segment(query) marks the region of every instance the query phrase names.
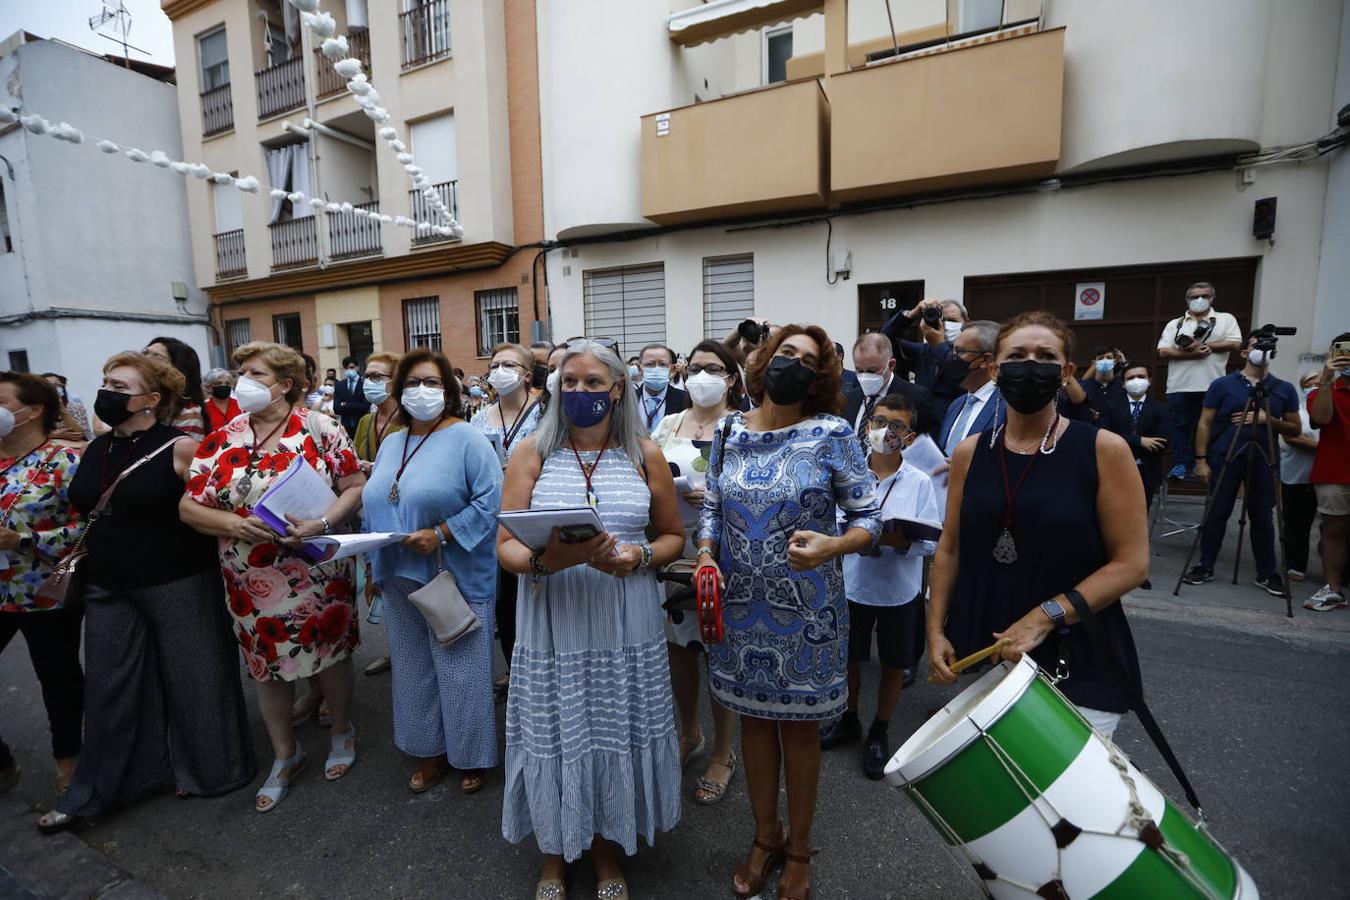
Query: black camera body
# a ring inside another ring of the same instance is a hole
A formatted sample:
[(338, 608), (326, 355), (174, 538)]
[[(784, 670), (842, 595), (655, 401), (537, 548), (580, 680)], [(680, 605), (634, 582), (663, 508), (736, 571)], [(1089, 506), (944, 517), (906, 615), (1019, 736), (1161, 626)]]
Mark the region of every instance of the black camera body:
[(1183, 350), (1187, 350), (1197, 343), (1204, 343), (1214, 328), (1216, 323), (1215, 318), (1211, 317), (1199, 322), (1194, 333), (1190, 335), (1181, 333), (1179, 325), (1174, 345)]
[(770, 331), (769, 325), (748, 319), (741, 322), (738, 328), (739, 335), (746, 341), (754, 345), (758, 345), (768, 338)]
[(923, 322), (931, 328), (938, 329), (942, 327), (941, 323), (943, 318), (941, 309), (935, 306), (924, 307), (922, 311)]
[(1267, 352), (1272, 352), (1276, 350), (1278, 337), (1293, 335), (1297, 333), (1296, 327), (1288, 326), (1277, 326), (1273, 324), (1267, 324), (1254, 331), (1253, 335), (1256, 339), (1252, 349), (1257, 349)]

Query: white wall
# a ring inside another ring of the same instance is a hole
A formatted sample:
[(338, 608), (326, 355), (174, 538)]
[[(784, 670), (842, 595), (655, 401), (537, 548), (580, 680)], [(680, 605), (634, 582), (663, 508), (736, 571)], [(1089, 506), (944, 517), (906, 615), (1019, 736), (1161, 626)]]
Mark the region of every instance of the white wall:
[(376, 148), (367, 150), (327, 136), (317, 135), (319, 159), (318, 165), (322, 189), (330, 197), (339, 202), (365, 203), (379, 198), (376, 177)]
[[(702, 258), (708, 256), (750, 252), (754, 254), (756, 311), (776, 322), (816, 322), (846, 345), (857, 330), (857, 285), (864, 283), (923, 278), (927, 296), (961, 297), (966, 276), (1221, 258), (1260, 256), (1254, 321), (1297, 325), (1300, 334), (1284, 340), (1275, 371), (1285, 378), (1297, 369), (1297, 357), (1309, 348), (1325, 182), (1325, 164), (1262, 170), (1255, 186), (1239, 191), (1234, 175), (1225, 172), (959, 202), (835, 219), (832, 250), (852, 253), (852, 279), (826, 285), (825, 224), (730, 233), (718, 227), (671, 233), (628, 242), (577, 246), (577, 258), (548, 255), (553, 334), (559, 337), (583, 332), (582, 273), (586, 269), (655, 262), (665, 262), (668, 342), (683, 350), (702, 338)], [(1273, 247), (1250, 237), (1251, 199), (1270, 194), (1280, 196), (1277, 242)]]
[[(1350, 149), (1342, 149), (1331, 159), (1326, 189), (1322, 239), (1322, 251), (1318, 271), (1316, 311), (1311, 338), (1311, 351), (1318, 354), (1325, 353), (1333, 337), (1350, 330), (1350, 241)], [(1350, 103), (1350, 4), (1342, 12), (1339, 32), (1339, 47), (1333, 100), (1328, 128), (1334, 125), (1335, 111)], [(1277, 225), (1282, 224), (1277, 214)]]

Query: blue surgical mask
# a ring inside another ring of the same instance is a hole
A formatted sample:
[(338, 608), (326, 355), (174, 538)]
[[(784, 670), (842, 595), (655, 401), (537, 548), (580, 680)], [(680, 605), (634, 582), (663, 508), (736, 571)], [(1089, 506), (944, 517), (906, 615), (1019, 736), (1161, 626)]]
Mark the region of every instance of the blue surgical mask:
[(563, 391), (561, 395), (564, 415), (573, 426), (584, 428), (590, 427), (599, 423), (608, 415), (613, 405), (613, 401), (609, 391), (575, 391)]
[(1115, 359), (1107, 358), (1096, 360), (1095, 367), (1098, 374), (1105, 375), (1112, 374), (1115, 370)]
[(377, 405), (382, 403), (388, 399), (388, 382), (384, 381), (376, 382), (368, 379), (363, 382), (363, 394), (365, 398), (369, 403)]
[(651, 393), (657, 393), (666, 388), (669, 382), (670, 369), (664, 366), (644, 367), (643, 384)]
[(472, 386), (469, 390), (470, 396), (477, 399), (484, 398), (485, 394), (482, 388), (478, 386)]

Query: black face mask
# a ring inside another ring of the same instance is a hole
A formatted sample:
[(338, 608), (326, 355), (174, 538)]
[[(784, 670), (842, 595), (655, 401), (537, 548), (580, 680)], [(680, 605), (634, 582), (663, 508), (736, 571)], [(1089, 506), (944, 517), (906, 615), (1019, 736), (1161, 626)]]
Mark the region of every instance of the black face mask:
[(121, 425), (137, 412), (129, 410), (128, 405), (129, 401), (134, 395), (126, 394), (104, 389), (99, 389), (94, 406), (94, 410), (98, 418), (110, 426), (115, 427)]
[(222, 384), (211, 386), (210, 393), (215, 399), (224, 400), (229, 399), (232, 390), (231, 386)]
[(778, 405), (789, 406), (802, 402), (806, 397), (817, 374), (796, 359), (777, 355), (769, 364), (765, 377), (765, 388), (770, 398)]
[(531, 368), (532, 376), (532, 386), (542, 388), (545, 386), (549, 372), (546, 365), (537, 363)]
[(1009, 407), (1023, 414), (1033, 414), (1043, 409), (1055, 399), (1061, 385), (1063, 369), (1062, 364), (1027, 360), (1002, 363), (999, 367), (996, 384)]
[(970, 373), (971, 365), (967, 360), (953, 351), (941, 363), (940, 370), (943, 381), (948, 384), (956, 384), (962, 381)]

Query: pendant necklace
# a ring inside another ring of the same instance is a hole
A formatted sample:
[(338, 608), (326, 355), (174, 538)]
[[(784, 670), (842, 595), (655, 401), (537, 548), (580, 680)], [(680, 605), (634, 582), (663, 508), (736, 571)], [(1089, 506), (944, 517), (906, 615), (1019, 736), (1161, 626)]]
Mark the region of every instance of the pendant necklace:
[(594, 461), (588, 466), (583, 462), (574, 444), (572, 448), (585, 482), (586, 488), (586, 501), (588, 506), (593, 509), (598, 509), (598, 497), (595, 493), (592, 486), (592, 478), (605, 451), (608, 447), (609, 437), (607, 436)]
[(399, 480), (413, 458), (426, 442), (430, 435), (435, 432), (435, 426), (427, 433), (409, 454), (408, 450), (412, 436), (411, 431), (406, 432), (404, 447), (402, 448), (401, 465), (395, 475), (387, 496), (390, 504), (397, 504), (400, 499)]
[(692, 440), (702, 440), (706, 429), (710, 425), (715, 424), (721, 417), (717, 416), (710, 421), (705, 423), (699, 423), (696, 418), (694, 419), (695, 433)]
[(1037, 459), (1042, 455), (1049, 452), (1044, 450), (1046, 442), (1057, 426), (1060, 415), (1056, 412), (1044, 437), (1014, 485), (1010, 486), (1006, 455), (1007, 449), (1007, 437), (1005, 433), (999, 445), (999, 452), (1005, 500), (1002, 532), (997, 539), (993, 548), (993, 557), (999, 564), (1010, 565), (1017, 561), (1018, 555), (1013, 533), (1013, 512), (1014, 500), (1027, 478)]

